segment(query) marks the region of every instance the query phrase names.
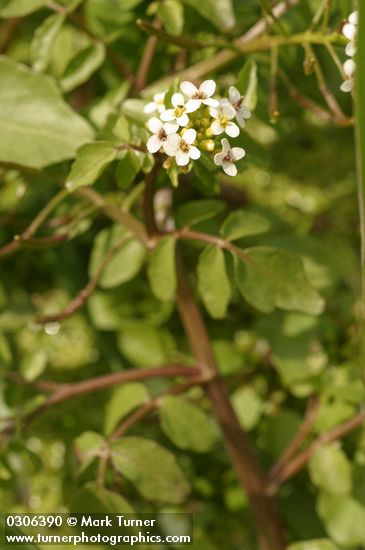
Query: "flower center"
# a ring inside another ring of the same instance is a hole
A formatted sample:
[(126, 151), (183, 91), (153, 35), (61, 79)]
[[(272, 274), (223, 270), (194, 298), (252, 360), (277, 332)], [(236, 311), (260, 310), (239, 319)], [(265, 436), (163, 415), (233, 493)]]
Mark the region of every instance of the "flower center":
[(226, 156), (225, 156), (223, 160), (228, 162), (232, 162), (232, 158), (230, 152), (228, 152)]
[(158, 137), (161, 141), (165, 141), (167, 139), (167, 135), (164, 129), (162, 128), (161, 128), (158, 133)]
[(207, 95), (205, 93), (198, 91), (192, 96), (192, 99), (206, 99), (207, 97)]
[(241, 106), (244, 99), (244, 98), (245, 97), (241, 96), (238, 101), (233, 104), (233, 107), (236, 109), (234, 110), (239, 110)]
[(183, 140), (182, 140), (180, 144), (180, 147), (181, 151), (186, 152), (184, 153), (189, 152), (189, 144)]
[(221, 125), (221, 126), (226, 127), (228, 123), (228, 120), (226, 116), (222, 115), (219, 117), (219, 121)]
[(186, 110), (184, 106), (179, 106), (175, 108), (174, 112), (174, 116), (177, 118), (181, 117), (182, 115), (185, 111)]

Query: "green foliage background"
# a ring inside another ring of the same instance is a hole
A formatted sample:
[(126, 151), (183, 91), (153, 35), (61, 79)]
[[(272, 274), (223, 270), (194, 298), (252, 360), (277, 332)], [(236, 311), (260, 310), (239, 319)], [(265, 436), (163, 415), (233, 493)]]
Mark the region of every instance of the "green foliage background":
[[(67, 181), (67, 189), (35, 236), (22, 240), (18, 254), (1, 258), (0, 307), (0, 422), (5, 431), (9, 418), (16, 418), (10, 438), (4, 432), (0, 463), (0, 498), (5, 512), (52, 512), (80, 509), (93, 499), (102, 510), (186, 511), (194, 514), (194, 549), (257, 549), (247, 500), (224, 449), (221, 433), (202, 388), (195, 387), (182, 397), (164, 396), (156, 413), (136, 424), (128, 435), (116, 441), (113, 468), (107, 468), (104, 487), (94, 484), (98, 474), (98, 450), (129, 413), (172, 386), (172, 380), (161, 378), (135, 382), (66, 400), (36, 417), (24, 434), (21, 419), (41, 405), (45, 396), (40, 379), (69, 384), (124, 369), (157, 367), (169, 364), (195, 365), (175, 304), (174, 240), (166, 236), (152, 252), (76, 191), (89, 183), (111, 204), (141, 219), (144, 174), (152, 169), (153, 159), (146, 153), (117, 146), (131, 144), (140, 147), (147, 139), (142, 108), (158, 82), (198, 62), (210, 63), (221, 50), (253, 25), (272, 2), (228, 0), (162, 0), (154, 3), (137, 0), (0, 0), (0, 163), (0, 240), (4, 247), (22, 232)], [(364, 369), (359, 357), (361, 309), (360, 246), (353, 129), (325, 120), (294, 102), (281, 78), (277, 79), (278, 115), (269, 112), (270, 53), (266, 50), (238, 56), (225, 67), (206, 71), (223, 91), (236, 82), (249, 89), (254, 112), (240, 141), (247, 154), (233, 183), (200, 161), (173, 192), (168, 174), (162, 172), (157, 179), (157, 212), (162, 220), (174, 217), (176, 226), (227, 239), (272, 270), (276, 285), (257, 274), (255, 266), (218, 247), (195, 241), (181, 242), (181, 249), (195, 294), (204, 313), (215, 357), (238, 417), (266, 470), (278, 459), (301, 425), (309, 399), (317, 399), (318, 412), (304, 445), (352, 417), (364, 406)], [(279, 487), (278, 500), (291, 550), (365, 549), (365, 431), (362, 425), (341, 440), (318, 448), (302, 471)], [(300, 92), (326, 107), (314, 75), (303, 71), (304, 49), (298, 45), (283, 45), (278, 52), (279, 65)], [(304, 0), (273, 25), (271, 35), (288, 37), (306, 31), (321, 1)], [(145, 90), (135, 90), (129, 76), (136, 74), (149, 36), (136, 20), (151, 21), (158, 15), (163, 29), (152, 60)], [(97, 272), (106, 253), (118, 246), (85, 306), (67, 319), (40, 324), (39, 316), (60, 313)], [(353, 99), (339, 91), (341, 77), (325, 46), (314, 46), (331, 91), (350, 119)], [(333, 0), (327, 25), (335, 32), (354, 7), (349, 0)], [(124, 466), (123, 451), (138, 465), (137, 474)], [(294, 253), (302, 259), (299, 276), (287, 253)], [(333, 46), (342, 61), (345, 49), (340, 40)], [(268, 247), (282, 250), (271, 259)], [(190, 40), (203, 42), (205, 47), (192, 47)], [(235, 283), (235, 262), (242, 264)]]

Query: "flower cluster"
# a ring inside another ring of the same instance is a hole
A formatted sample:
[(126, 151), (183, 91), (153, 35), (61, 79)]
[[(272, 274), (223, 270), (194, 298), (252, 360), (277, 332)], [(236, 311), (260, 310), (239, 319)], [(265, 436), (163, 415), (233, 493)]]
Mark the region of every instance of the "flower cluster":
[(358, 12), (354, 10), (350, 15), (347, 21), (343, 27), (342, 31), (345, 36), (349, 41), (346, 47), (346, 54), (349, 58), (345, 62), (343, 65), (343, 68), (346, 79), (341, 86), (341, 90), (344, 92), (351, 92), (354, 88), (354, 80), (356, 72), (356, 64), (353, 58), (356, 54), (356, 42), (358, 22)]
[(145, 112), (149, 114), (156, 114), (147, 121), (147, 126), (152, 135), (147, 142), (147, 148), (150, 153), (164, 152), (168, 157), (163, 164), (167, 168), (172, 167), (174, 163), (183, 170), (190, 165), (190, 162), (199, 159), (202, 151), (208, 152), (214, 155), (214, 163), (222, 168), (227, 175), (234, 177), (237, 173), (236, 162), (245, 156), (245, 150), (240, 147), (231, 147), (228, 140), (224, 138), (219, 141), (219, 136), (223, 134), (235, 139), (245, 125), (245, 121), (252, 115), (244, 104), (244, 99), (236, 88), (232, 86), (229, 90), (229, 98), (215, 99), (216, 83), (212, 80), (206, 80), (197, 88), (193, 83), (186, 81), (180, 83), (180, 92), (172, 94), (171, 105), (166, 105), (166, 93), (155, 94), (152, 101), (145, 106)]

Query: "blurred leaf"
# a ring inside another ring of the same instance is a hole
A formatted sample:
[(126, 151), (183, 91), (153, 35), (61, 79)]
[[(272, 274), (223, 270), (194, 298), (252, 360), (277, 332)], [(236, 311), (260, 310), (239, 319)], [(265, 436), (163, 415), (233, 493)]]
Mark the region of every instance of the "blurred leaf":
[(25, 16), (39, 9), (48, 4), (49, 0), (0, 0), (0, 18), (7, 18), (20, 17)]
[(99, 433), (88, 431), (83, 433), (75, 439), (75, 446), (79, 456), (81, 460), (86, 461), (97, 456), (100, 451), (105, 445), (105, 440)]
[(2, 138), (0, 142), (0, 161), (10, 162), (35, 168), (40, 168), (73, 157), (76, 150), (79, 146), (93, 138), (93, 131), (86, 121), (73, 111), (63, 100), (56, 84), (48, 77), (32, 73), (29, 69), (13, 62), (8, 59), (0, 57), (0, 78), (1, 82), (0, 97), (0, 129)]
[(175, 239), (172, 237), (164, 237), (149, 255), (148, 276), (152, 290), (156, 297), (163, 301), (168, 301), (173, 299), (175, 293), (176, 287), (175, 260)]
[(70, 503), (69, 508), (72, 513), (84, 513), (107, 514), (105, 513), (119, 514), (123, 513), (128, 514), (132, 514), (134, 511), (129, 502), (120, 495), (114, 492), (101, 488), (99, 484), (95, 483), (89, 483), (76, 491), (73, 495)]
[(78, 187), (93, 184), (99, 178), (102, 173), (111, 162), (114, 161), (117, 155), (117, 149), (111, 142), (96, 142), (83, 145), (76, 153), (76, 157), (66, 181), (66, 188), (71, 192), (75, 191)]
[(288, 409), (282, 409), (273, 416), (267, 418), (266, 423), (264, 436), (265, 448), (272, 458), (278, 458), (291, 441), (297, 432), (301, 424), (302, 420), (301, 416), (295, 411)]
[(149, 398), (149, 394), (145, 386), (141, 383), (136, 382), (132, 382), (123, 385), (116, 389), (114, 391), (106, 407), (104, 425), (104, 432), (107, 436), (111, 435), (114, 430), (122, 419), (139, 406), (146, 402)]
[(184, 9), (182, 3), (178, 0), (164, 0), (158, 4), (158, 12), (165, 28), (168, 33), (175, 36), (181, 35), (183, 30), (184, 22)]
[(216, 199), (206, 199), (204, 200), (200, 200), (187, 202), (179, 207), (176, 214), (176, 219), (179, 227), (190, 227), (200, 222), (208, 220), (216, 216), (225, 210), (226, 206), (224, 202)]
[(213, 340), (212, 345), (214, 354), (218, 367), (220, 374), (224, 376), (228, 376), (236, 372), (241, 370), (245, 365), (245, 361), (243, 353), (236, 348), (233, 342), (226, 340), (221, 339), (217, 340)]
[(235, 17), (231, 0), (206, 0), (203, 2), (200, 0), (183, 0), (184, 3), (194, 8), (200, 15), (208, 20), (218, 28), (226, 31), (235, 26)]
[(7, 366), (9, 366), (12, 360), (12, 354), (11, 349), (5, 336), (1, 331), (0, 334), (0, 367)]
[(245, 64), (238, 76), (237, 84), (237, 88), (241, 94), (244, 98), (244, 104), (250, 111), (254, 111), (256, 107), (257, 101), (257, 89), (258, 85), (257, 70), (257, 65), (255, 61), (251, 59), (248, 59)]
[(76, 55), (69, 63), (60, 81), (60, 85), (63, 91), (68, 92), (87, 81), (90, 77), (102, 64), (105, 58), (105, 46), (99, 41), (88, 46), (76, 54)]
[(218, 319), (224, 318), (231, 296), (231, 289), (229, 280), (227, 274), (224, 253), (222, 249), (217, 246), (213, 245), (205, 248), (200, 256), (197, 270), (198, 278), (198, 287), (205, 306), (212, 317)]
[(318, 539), (314, 540), (309, 540), (295, 543), (291, 544), (287, 547), (287, 550), (339, 550), (339, 548), (332, 542), (328, 539)]
[(310, 285), (305, 275), (300, 258), (285, 251), (266, 247), (253, 247), (244, 251), (245, 259), (236, 259), (236, 276), (238, 287), (243, 297), (252, 305), (264, 313), (269, 313), (277, 307), (287, 310), (298, 311), (312, 315), (317, 315), (322, 312), (324, 304), (322, 298)]
[(341, 546), (348, 547), (355, 547), (363, 545), (365, 538), (365, 508), (360, 503), (349, 496), (338, 496), (322, 493), (319, 498), (317, 505), (317, 510), (325, 525), (327, 532), (334, 541)]
[(50, 61), (53, 43), (65, 20), (65, 14), (57, 13), (46, 18), (36, 30), (32, 39), (30, 46), (30, 56), (33, 69), (38, 72), (44, 72)]
[(155, 442), (150, 440), (138, 437), (128, 436), (112, 444), (112, 460), (115, 467), (128, 479), (134, 484), (143, 497), (150, 500), (177, 504), (183, 502), (186, 498), (189, 492), (189, 485), (173, 454)]
[(167, 396), (162, 399), (159, 410), (161, 425), (162, 429), (167, 436), (177, 447), (194, 451), (200, 453), (208, 452), (214, 444), (216, 440), (216, 431), (213, 424), (210, 419), (201, 409), (183, 398), (172, 396)]
[(231, 213), (222, 224), (220, 232), (223, 238), (232, 241), (248, 236), (264, 233), (270, 229), (270, 223), (265, 217), (257, 213), (244, 210), (238, 210)]
[(354, 405), (339, 399), (330, 399), (328, 400), (324, 399), (320, 406), (316, 419), (315, 426), (315, 430), (320, 433), (325, 432), (348, 419), (355, 413), (355, 409)]
[(119, 163), (118, 162), (115, 174), (118, 184), (121, 189), (128, 189), (133, 182), (139, 171), (141, 170), (143, 162), (143, 154), (137, 154), (133, 151), (123, 151), (118, 154)]
[(308, 466), (312, 482), (321, 489), (332, 494), (346, 494), (350, 493), (352, 488), (351, 467), (350, 463), (345, 454), (336, 444), (319, 447), (312, 455)]
[(135, 326), (123, 331), (118, 338), (118, 344), (122, 353), (125, 355), (130, 362), (138, 367), (149, 367), (162, 366), (168, 363), (171, 354), (175, 348), (175, 344), (173, 339), (169, 332), (144, 325)]
[(40, 348), (33, 352), (23, 357), (20, 363), (20, 371), (23, 377), (26, 381), (31, 382), (37, 379), (44, 371), (47, 365), (48, 359), (45, 349)]
[(232, 395), (232, 403), (237, 416), (242, 427), (246, 430), (251, 430), (256, 426), (260, 419), (263, 412), (263, 403), (260, 397), (252, 387), (246, 386), (240, 386)]

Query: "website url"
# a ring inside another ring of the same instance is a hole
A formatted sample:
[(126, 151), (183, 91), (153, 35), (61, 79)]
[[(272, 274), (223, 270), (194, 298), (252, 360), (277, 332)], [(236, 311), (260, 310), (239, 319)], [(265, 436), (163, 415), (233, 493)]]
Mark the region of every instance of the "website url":
[(192, 541), (190, 536), (186, 535), (169, 535), (164, 538), (158, 535), (151, 535), (139, 532), (138, 535), (104, 535), (100, 534), (94, 535), (87, 535), (84, 531), (77, 535), (45, 535), (41, 534), (33, 535), (5, 535), (5, 542), (7, 545), (18, 544), (66, 544), (76, 546), (80, 544), (106, 544), (113, 546), (128, 544), (132, 546), (140, 544), (190, 544)]

